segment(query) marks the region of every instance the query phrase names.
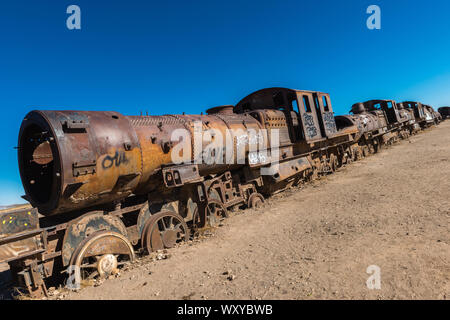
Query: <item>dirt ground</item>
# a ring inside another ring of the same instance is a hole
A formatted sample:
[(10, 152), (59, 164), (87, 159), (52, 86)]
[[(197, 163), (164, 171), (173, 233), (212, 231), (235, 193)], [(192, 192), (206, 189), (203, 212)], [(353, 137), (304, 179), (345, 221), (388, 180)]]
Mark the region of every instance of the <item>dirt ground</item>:
[[(209, 237), (169, 250), (166, 259), (154, 261), (149, 257), (143, 259), (116, 278), (105, 281), (101, 286), (84, 288), (79, 292), (64, 293), (64, 299), (368, 299), (450, 299), (450, 120), (442, 124), (361, 161), (352, 164), (329, 176), (299, 189), (292, 189), (268, 199), (262, 209), (240, 211), (230, 218)], [(379, 266), (381, 273), (381, 289), (369, 290), (366, 284), (369, 275), (365, 270), (371, 265)]]

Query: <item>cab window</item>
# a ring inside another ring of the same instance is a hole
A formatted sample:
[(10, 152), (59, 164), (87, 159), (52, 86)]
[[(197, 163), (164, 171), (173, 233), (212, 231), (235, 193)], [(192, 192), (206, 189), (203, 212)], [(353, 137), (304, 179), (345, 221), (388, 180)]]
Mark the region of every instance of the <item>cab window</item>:
[(303, 95), (303, 101), (304, 107), (306, 112), (311, 112), (311, 107), (309, 101), (309, 96), (307, 95)]
[(298, 107), (297, 100), (295, 99), (293, 100), (292, 101), (292, 110), (297, 111), (295, 110), (299, 110)]
[(331, 111), (329, 109), (328, 100), (326, 96), (322, 96), (323, 100), (324, 111), (327, 112)]

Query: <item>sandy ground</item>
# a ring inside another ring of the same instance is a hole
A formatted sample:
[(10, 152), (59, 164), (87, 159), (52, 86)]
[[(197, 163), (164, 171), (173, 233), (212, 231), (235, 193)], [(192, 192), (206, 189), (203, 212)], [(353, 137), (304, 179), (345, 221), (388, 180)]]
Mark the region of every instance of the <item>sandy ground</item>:
[[(450, 180), (450, 120), (437, 127), (422, 133), (368, 158), (345, 167), (336, 173), (299, 189), (292, 189), (268, 199), (262, 209), (240, 211), (230, 218), (209, 237), (168, 251), (168, 259), (154, 261), (148, 256), (116, 278), (105, 281), (101, 286), (84, 288), (79, 292), (64, 294), (64, 299), (450, 299)], [(372, 264), (381, 269), (381, 289), (369, 290), (366, 284), (369, 274), (365, 271)]]

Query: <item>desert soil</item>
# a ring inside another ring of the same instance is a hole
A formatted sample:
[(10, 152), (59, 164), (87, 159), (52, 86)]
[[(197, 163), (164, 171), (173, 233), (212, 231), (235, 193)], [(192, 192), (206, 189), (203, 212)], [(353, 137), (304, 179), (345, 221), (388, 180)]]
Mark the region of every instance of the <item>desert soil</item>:
[[(450, 295), (450, 120), (438, 126), (362, 160), (345, 167), (338, 172), (303, 187), (292, 189), (267, 199), (263, 208), (256, 210), (244, 210), (236, 213), (208, 237), (168, 250), (166, 259), (157, 260), (150, 257), (143, 258), (116, 278), (108, 280), (98, 287), (87, 287), (78, 292), (63, 293), (64, 299), (449, 299)], [(366, 282), (370, 275), (366, 271), (370, 265), (379, 266), (381, 273), (381, 289), (368, 289)]]

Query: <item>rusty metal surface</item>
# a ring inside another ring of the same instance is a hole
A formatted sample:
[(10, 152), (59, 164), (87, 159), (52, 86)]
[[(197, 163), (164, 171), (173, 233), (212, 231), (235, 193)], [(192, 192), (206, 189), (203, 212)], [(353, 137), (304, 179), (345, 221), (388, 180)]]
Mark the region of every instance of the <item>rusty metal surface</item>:
[[(37, 111), (32, 111), (24, 119), (19, 135), (19, 147), (18, 151), (19, 165), (23, 185), (27, 195), (27, 199), (43, 214), (53, 214), (76, 209), (101, 202), (112, 201), (131, 193), (131, 189), (137, 184), (137, 177), (140, 173), (142, 165), (139, 144), (135, 132), (126, 118), (115, 112), (38, 111)], [(42, 158), (36, 159), (36, 150), (42, 145), (50, 144), (52, 152), (52, 161), (42, 165)]]
[(0, 239), (7, 236), (19, 233), (24, 232), (35, 230), (39, 228), (38, 213), (36, 208), (26, 208), (13, 211), (0, 212)]
[(0, 262), (6, 262), (20, 258), (26, 257), (41, 251), (44, 249), (44, 245), (41, 233), (43, 232), (39, 227), (37, 210), (34, 208), (26, 208), (13, 211), (8, 211), (0, 212)]
[(0, 261), (6, 263), (14, 260), (23, 259), (41, 253), (45, 251), (45, 236), (42, 232), (42, 230), (35, 230), (33, 231), (23, 232), (15, 234), (11, 236), (0, 239)]

